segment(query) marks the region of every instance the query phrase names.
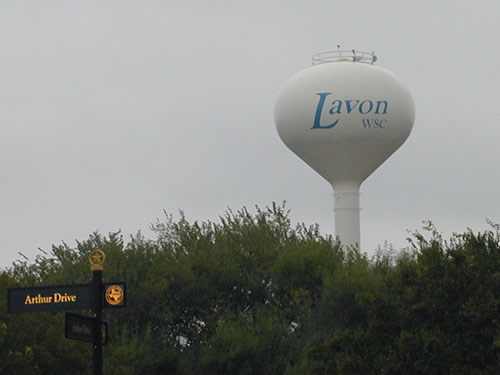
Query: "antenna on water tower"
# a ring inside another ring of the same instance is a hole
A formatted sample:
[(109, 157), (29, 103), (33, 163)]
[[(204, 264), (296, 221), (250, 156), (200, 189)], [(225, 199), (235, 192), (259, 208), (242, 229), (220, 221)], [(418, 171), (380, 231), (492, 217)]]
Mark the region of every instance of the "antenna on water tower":
[(408, 89), (392, 72), (373, 65), (378, 59), (374, 53), (352, 50), (341, 50), (337, 44), (337, 51), (325, 52), (312, 57), (313, 66), (297, 73), (286, 82), (279, 94), (275, 107), (275, 123), (279, 136), (288, 147), (332, 185), (334, 192), (335, 233), (343, 245), (360, 247), (360, 218), (359, 193), (361, 183), (405, 142), (412, 129), (415, 115), (414, 102)]

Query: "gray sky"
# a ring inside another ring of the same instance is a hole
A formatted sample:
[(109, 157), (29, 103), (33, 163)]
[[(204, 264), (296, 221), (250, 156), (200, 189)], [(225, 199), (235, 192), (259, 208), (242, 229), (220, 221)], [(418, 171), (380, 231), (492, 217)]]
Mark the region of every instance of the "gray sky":
[(361, 249), (369, 253), (386, 240), (397, 248), (406, 247), (407, 230), (419, 229), (423, 220), (431, 219), (444, 234), (489, 228), (485, 218), (500, 223), (498, 160), (500, 80), (499, 24), (500, 1), (310, 1), (116, 1), (4, 1), (0, 2), (0, 229), (0, 266), (8, 266), (22, 252), (33, 259), (40, 247), (49, 251), (51, 245), (86, 239), (95, 229), (104, 234), (121, 229), (126, 236), (141, 230), (150, 238), (149, 224), (163, 217), (163, 210), (176, 215), (181, 208), (190, 220), (216, 220), (228, 208), (263, 206), (286, 200), (294, 222), (319, 223), (323, 233), (333, 233), (333, 200), (330, 185), (286, 148), (277, 135), (273, 121), (273, 106), (280, 88), (292, 74), (309, 66), (312, 54), (341, 47), (377, 52), (379, 65), (396, 73), (412, 91), (416, 105), (416, 124), (407, 142), (362, 185)]

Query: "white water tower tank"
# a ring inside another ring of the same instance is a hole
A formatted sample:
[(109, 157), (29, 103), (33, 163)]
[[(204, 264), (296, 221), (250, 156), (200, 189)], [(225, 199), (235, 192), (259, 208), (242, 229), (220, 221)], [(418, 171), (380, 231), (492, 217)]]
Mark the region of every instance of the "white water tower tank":
[(331, 184), (334, 192), (335, 233), (344, 245), (360, 247), (360, 216), (359, 193), (361, 183), (405, 142), (411, 131), (415, 116), (414, 102), (408, 89), (394, 74), (387, 70), (374, 65), (376, 58), (374, 54), (354, 50), (340, 51), (321, 53), (313, 57), (313, 66), (294, 74), (285, 84), (279, 94), (275, 107), (275, 122), (278, 133), (283, 142), (298, 156)]

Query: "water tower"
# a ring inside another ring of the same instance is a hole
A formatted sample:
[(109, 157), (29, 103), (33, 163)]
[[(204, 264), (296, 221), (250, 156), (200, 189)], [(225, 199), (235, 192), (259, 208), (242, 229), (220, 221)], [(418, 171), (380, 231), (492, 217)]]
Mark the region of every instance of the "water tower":
[(344, 245), (360, 246), (360, 214), (359, 195), (361, 183), (405, 142), (411, 131), (414, 122), (415, 112), (413, 99), (408, 89), (394, 74), (387, 70), (374, 65), (376, 58), (374, 54), (355, 50), (347, 51), (338, 50), (319, 54), (313, 57), (313, 65), (293, 75), (285, 84), (279, 94), (275, 107), (275, 122), (278, 133), (283, 142), (298, 156), (331, 184), (334, 192), (335, 233)]

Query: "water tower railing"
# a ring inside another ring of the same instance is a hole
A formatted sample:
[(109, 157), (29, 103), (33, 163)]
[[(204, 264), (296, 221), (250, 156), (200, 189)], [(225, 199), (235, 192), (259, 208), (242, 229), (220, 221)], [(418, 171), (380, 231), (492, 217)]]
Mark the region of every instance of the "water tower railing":
[(363, 51), (351, 50), (339, 50), (335, 51), (329, 51), (316, 54), (312, 58), (312, 64), (314, 65), (332, 62), (358, 62), (370, 64), (374, 64), (377, 59), (376, 55), (372, 51), (371, 53)]

